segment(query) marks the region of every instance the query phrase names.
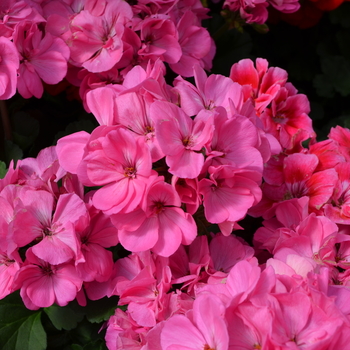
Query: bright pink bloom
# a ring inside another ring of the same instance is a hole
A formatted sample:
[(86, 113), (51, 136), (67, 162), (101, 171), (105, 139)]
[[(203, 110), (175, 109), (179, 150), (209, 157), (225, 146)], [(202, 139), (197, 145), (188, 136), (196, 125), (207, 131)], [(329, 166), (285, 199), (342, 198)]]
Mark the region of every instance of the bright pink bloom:
[(209, 34), (207, 30), (198, 24), (198, 19), (193, 12), (187, 10), (177, 24), (179, 38), (179, 42), (182, 52), (182, 56), (178, 62), (170, 64), (171, 69), (176, 73), (186, 77), (193, 76), (193, 67), (198, 64), (203, 68), (205, 65), (203, 58), (211, 53), (211, 48), (213, 44)]
[(12, 38), (13, 32), (18, 24), (26, 21), (34, 23), (45, 22), (45, 19), (39, 14), (40, 6), (29, 6), (28, 1), (18, 0), (2, 0), (0, 4), (0, 37)]
[(57, 143), (56, 149), (59, 161), (61, 166), (67, 171), (73, 174), (77, 174), (77, 171), (79, 164), (82, 160), (84, 153), (85, 147), (89, 140), (90, 136), (87, 132), (81, 131), (76, 133), (69, 135), (59, 139)]
[(174, 254), (169, 257), (169, 264), (173, 277), (172, 284), (183, 284), (182, 289), (187, 291), (187, 295), (193, 295), (197, 284), (206, 283), (208, 279), (208, 275), (207, 271), (211, 263), (212, 263), (209, 250), (208, 241), (207, 236), (197, 236), (195, 240), (190, 245), (187, 252), (184, 246), (180, 246), (178, 250)]
[(17, 70), (19, 66), (19, 57), (18, 52), (14, 44), (8, 39), (4, 37), (0, 37), (0, 100), (8, 99), (14, 95), (16, 91), (17, 77)]
[(38, 28), (37, 24), (32, 24), (28, 22), (22, 22), (16, 28), (14, 35), (14, 42), (18, 50), (21, 63), (18, 72), (18, 92), (25, 98), (29, 98), (33, 96), (40, 98), (43, 93), (42, 79), (46, 84), (55, 84), (61, 81), (65, 76), (67, 72), (67, 62), (69, 58), (69, 49), (62, 39), (54, 37), (49, 33), (43, 34)]
[(160, 147), (166, 156), (166, 162), (169, 167), (169, 172), (181, 178), (195, 178), (200, 174), (204, 161), (204, 156), (200, 152), (205, 143), (211, 140), (213, 129), (213, 124), (211, 119), (206, 120), (196, 119), (194, 121), (175, 105), (167, 102), (156, 101), (151, 107), (151, 118), (156, 121), (156, 134)]
[(294, 292), (275, 295), (277, 301), (275, 313), (276, 314), (272, 326), (271, 340), (278, 346), (287, 346), (291, 349), (303, 348), (312, 350), (321, 349), (328, 349), (327, 345), (330, 343), (339, 326), (341, 326), (343, 322), (335, 311), (336, 309), (331, 301), (322, 300), (329, 298), (320, 295), (318, 301), (319, 305), (306, 294), (301, 292)]
[[(96, 119), (100, 125), (105, 125), (109, 126), (116, 125), (117, 123), (116, 107), (115, 100), (118, 95), (119, 91), (117, 90), (122, 90), (121, 85), (108, 85), (94, 89), (87, 92), (85, 97), (86, 99), (85, 103), (89, 111), (93, 113)], [(118, 89), (113, 87), (115, 86), (119, 87)]]
[(44, 15), (47, 21), (45, 27), (46, 31), (55, 36), (60, 37), (60, 36), (64, 37), (64, 34), (70, 31), (70, 23), (76, 14), (80, 13), (84, 8), (84, 2), (80, 0), (74, 0), (64, 1), (56, 0), (52, 0), (48, 2), (46, 0), (43, 9)]
[(333, 195), (330, 200), (330, 203), (325, 205), (324, 208), (325, 215), (335, 223), (344, 224), (350, 224), (350, 163), (339, 163), (335, 168), (338, 174), (338, 180), (335, 186)]
[(105, 338), (106, 340), (106, 344), (109, 350), (140, 350), (145, 343), (144, 336), (148, 329), (148, 327), (143, 327), (139, 325), (131, 318), (130, 313), (122, 311), (121, 309), (117, 308), (114, 315), (108, 320), (108, 324)]
[(119, 235), (120, 243), (127, 249), (133, 251), (143, 251), (149, 249), (161, 256), (169, 256), (177, 250), (180, 244), (188, 245), (194, 240), (197, 234), (197, 227), (193, 218), (190, 214), (186, 213), (180, 208), (181, 202), (176, 192), (172, 186), (166, 183), (160, 177), (153, 182), (145, 196), (144, 203), (144, 210), (138, 207), (135, 211), (128, 214), (118, 214), (112, 216), (112, 221), (119, 230)]
[(11, 254), (7, 254), (2, 248), (0, 251), (0, 299), (2, 299), (8, 295), (13, 292), (13, 284), (14, 278), (21, 265), (22, 265), (22, 261), (17, 251), (16, 251)]
[(229, 341), (226, 323), (224, 318), (225, 308), (219, 298), (214, 295), (204, 294), (197, 297), (193, 305), (193, 312), (191, 316), (180, 315), (176, 315), (166, 321), (161, 333), (161, 342), (162, 350), (208, 350), (212, 349), (219, 350), (227, 350)]
[[(310, 107), (309, 102), (306, 96), (302, 94), (297, 94), (297, 90), (288, 83), (283, 88), (282, 86), (271, 103), (271, 108), (267, 108), (261, 113), (260, 117), (263, 122), (265, 131), (275, 136), (284, 148), (291, 149), (298, 142), (304, 141), (309, 138), (315, 139), (316, 135), (312, 127), (312, 122), (307, 114), (310, 112)], [(303, 130), (304, 132), (302, 137), (294, 137)]]
[(317, 168), (318, 162), (316, 155), (310, 154), (295, 153), (284, 158), (283, 169), (284, 183), (278, 187), (267, 183), (263, 184), (262, 188), (264, 196), (263, 201), (269, 202), (266, 206), (265, 210), (275, 202), (293, 198), (299, 198), (307, 195), (310, 199), (309, 204), (309, 209), (317, 212), (326, 204), (333, 194), (333, 190), (338, 179), (338, 175), (334, 169), (329, 169), (316, 172), (315, 169)]
[(350, 147), (350, 130), (346, 128), (344, 128), (340, 126), (336, 126), (335, 128), (331, 128), (330, 134), (327, 136), (331, 139), (337, 142), (339, 149), (340, 153), (344, 156), (347, 161), (350, 161), (349, 151)]
[[(91, 220), (85, 220), (87, 225), (81, 232), (77, 227), (77, 235), (81, 242), (81, 252), (85, 261), (77, 265), (77, 271), (83, 281), (91, 281), (95, 280), (99, 282), (103, 282), (108, 280), (113, 270), (113, 260), (112, 253), (104, 248), (115, 246), (119, 243), (117, 229), (112, 224), (110, 218), (100, 212), (92, 216)], [(90, 215), (92, 214), (94, 208), (90, 210)]]
[[(143, 85), (141, 82), (140, 92), (133, 91), (121, 93), (116, 99), (116, 106), (118, 122), (145, 140), (145, 144), (149, 147), (152, 157), (152, 163), (164, 157), (164, 154), (160, 148), (158, 140), (155, 136), (155, 122), (150, 116), (150, 106), (154, 99), (147, 93), (142, 90), (147, 89), (147, 81), (145, 80)], [(157, 82), (152, 79), (149, 79), (149, 83), (151, 83), (157, 87)]]
[(179, 178), (173, 175), (171, 183), (175, 188), (180, 197), (182, 203), (186, 204), (186, 211), (192, 215), (196, 212), (199, 206), (202, 202), (198, 191), (198, 178), (192, 179), (185, 179)]
[[(220, 75), (213, 74), (208, 77), (203, 69), (198, 65), (194, 65), (191, 69), (194, 76), (196, 86), (185, 80), (181, 77), (177, 77), (174, 82), (175, 90), (180, 96), (180, 103), (181, 107), (188, 115), (192, 116), (198, 114), (202, 109), (211, 110), (215, 110), (217, 106), (222, 106), (233, 114), (238, 111), (239, 114), (243, 103), (242, 87), (239, 84), (233, 83), (231, 79)], [(234, 110), (230, 107), (233, 103)]]
[(230, 340), (229, 345), (230, 350), (252, 349), (275, 350), (274, 348), (267, 346), (268, 341), (271, 331), (271, 327), (273, 318), (270, 308), (266, 307), (257, 307), (248, 302), (241, 304), (234, 310), (228, 309), (226, 314), (226, 318), (228, 323), (228, 331)]
[(264, 24), (268, 17), (268, 12), (266, 8), (268, 7), (268, 3), (264, 0), (245, 0), (241, 1), (237, 0), (226, 0), (223, 6), (234, 12), (239, 10), (240, 15), (247, 23), (251, 23)]
[(55, 202), (53, 196), (49, 193), (41, 190), (35, 191), (25, 186), (20, 193), (20, 203), (16, 208), (16, 214), (14, 224), (14, 240), (18, 246), (24, 246), (30, 243), (36, 238), (40, 241), (32, 247), (32, 253), (51, 264), (58, 264), (66, 262), (73, 258), (78, 258), (80, 247), (76, 237), (74, 224), (83, 216), (87, 214), (87, 210), (83, 201), (75, 194), (64, 194), (60, 196), (54, 209)]
[(277, 67), (272, 67), (268, 68), (268, 63), (266, 59), (256, 58), (256, 69), (253, 63), (250, 59), (244, 59), (233, 65), (230, 72), (230, 77), (233, 81), (238, 83), (243, 86), (244, 95), (246, 99), (252, 98), (254, 102), (255, 108), (259, 114), (264, 110), (275, 97), (278, 92), (286, 83), (288, 76), (286, 71)]
[(314, 154), (318, 157), (319, 162), (316, 171), (319, 171), (334, 168), (338, 163), (345, 162), (345, 157), (341, 153), (338, 146), (337, 142), (331, 139), (329, 139), (309, 145), (309, 153)]
[(257, 148), (259, 144), (259, 135), (258, 130), (254, 124), (247, 118), (240, 115), (236, 115), (229, 119), (225, 110), (221, 107), (217, 107), (216, 112), (219, 112), (214, 115), (214, 131), (212, 140), (205, 145), (207, 158), (206, 158), (203, 170), (207, 171), (209, 166), (216, 166), (227, 165), (235, 168), (251, 170), (262, 173), (263, 165), (262, 155)]
[[(261, 191), (259, 187), (260, 174), (254, 171), (235, 169), (229, 166), (220, 166), (218, 167), (209, 167), (210, 178), (201, 180), (199, 184), (199, 191), (203, 196), (203, 200), (205, 215), (208, 221), (212, 223), (235, 222), (241, 220), (246, 214), (248, 209), (261, 200)], [(231, 232), (222, 232), (226, 235)]]
[(60, 306), (64, 306), (74, 299), (81, 287), (82, 283), (81, 279), (79, 278), (73, 265), (68, 263), (56, 265), (52, 265), (40, 259), (32, 252), (30, 247), (26, 254), (27, 259), (24, 266), (18, 272), (14, 284), (14, 289), (21, 289), (20, 294), (25, 305), (28, 309), (35, 310), (41, 307), (48, 307), (55, 303)]
[(86, 10), (81, 11), (71, 22), (72, 37), (69, 39), (71, 51), (71, 58), (75, 61), (77, 65), (81, 65), (91, 72), (101, 72), (109, 70), (121, 59), (123, 52), (123, 47), (122, 36), (124, 32), (124, 26), (132, 17), (132, 11), (130, 5), (124, 1), (115, 0), (108, 2), (103, 15), (97, 17), (92, 15)]
[(155, 17), (146, 18), (141, 24), (141, 39), (143, 43), (141, 49), (137, 52), (141, 56), (150, 59), (154, 61), (159, 58), (168, 63), (178, 63), (182, 53), (178, 40), (178, 34), (174, 24), (167, 16), (159, 14)]
[(285, 13), (291, 13), (296, 12), (300, 7), (300, 3), (297, 1), (299, 0), (269, 0), (268, 2), (275, 8), (279, 11)]
[(210, 276), (209, 283), (215, 283), (214, 280), (217, 279), (220, 281), (227, 276), (230, 271), (235, 264), (242, 260), (250, 260), (254, 255), (254, 249), (247, 245), (242, 243), (238, 238), (233, 235), (230, 235), (226, 237), (219, 233), (214, 236), (214, 237), (210, 243), (210, 254), (212, 261), (212, 266), (209, 266), (208, 273), (212, 275)]
[(100, 210), (109, 211), (116, 213), (120, 211), (129, 212), (135, 209), (143, 199), (143, 195), (146, 188), (148, 179), (152, 175), (151, 163), (151, 157), (149, 149), (145, 145), (145, 141), (140, 138), (136, 139), (130, 131), (120, 127), (109, 132), (101, 141), (101, 149), (92, 152), (83, 160), (87, 165), (87, 175), (90, 181), (98, 186), (105, 185), (94, 193), (93, 200), (94, 206)]

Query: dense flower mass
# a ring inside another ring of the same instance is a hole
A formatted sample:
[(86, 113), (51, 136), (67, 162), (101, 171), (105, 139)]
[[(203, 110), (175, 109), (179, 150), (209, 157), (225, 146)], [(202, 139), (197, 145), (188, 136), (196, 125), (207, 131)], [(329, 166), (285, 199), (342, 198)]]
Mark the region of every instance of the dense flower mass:
[[(107, 324), (106, 342), (109, 349), (270, 349), (318, 348), (335, 349), (346, 341), (349, 333), (348, 312), (343, 306), (348, 297), (349, 262), (348, 163), (350, 131), (339, 127), (332, 129), (327, 141), (317, 142), (308, 114), (309, 104), (306, 96), (298, 93), (283, 69), (268, 66), (267, 60), (259, 59), (255, 62), (245, 59), (233, 65), (229, 78), (213, 74), (208, 77), (200, 65), (193, 66), (194, 85), (179, 76), (171, 87), (165, 82), (162, 63), (158, 60), (144, 68), (138, 65), (126, 71), (122, 82), (101, 86), (86, 93), (84, 102), (100, 124), (92, 133), (77, 132), (58, 140), (57, 146), (42, 150), (36, 159), (29, 158), (19, 161), (0, 182), (1, 228), (2, 239), (0, 281), (2, 298), (18, 289), (26, 307), (33, 310), (55, 304), (64, 306), (76, 298), (84, 306), (87, 298), (94, 300), (118, 295), (120, 306), (127, 305), (127, 311), (118, 308)], [(248, 214), (263, 217), (262, 226), (255, 232), (253, 248), (231, 232), (241, 229), (240, 222)], [(114, 260), (109, 248), (119, 244), (132, 253), (126, 257)], [(218, 225), (219, 233), (209, 232)], [(310, 147), (302, 146), (307, 139)]]
[[(324, 350), (347, 349), (350, 338), (349, 314), (350, 280), (350, 130), (339, 126), (331, 129), (327, 140), (318, 142), (309, 115), (309, 100), (290, 83), (286, 70), (270, 66), (266, 59), (244, 59), (232, 65), (229, 77), (217, 74), (207, 75), (215, 50), (212, 39), (201, 24), (208, 12), (199, 1), (141, 1), (134, 3), (116, 0), (15, 1), (9, 0), (0, 5), (0, 99), (9, 99), (17, 91), (25, 98), (42, 97), (45, 84), (56, 84), (65, 78), (77, 86), (85, 109), (92, 113), (99, 125), (91, 132), (80, 131), (60, 138), (55, 146), (43, 149), (35, 158), (26, 158), (10, 164), (7, 174), (0, 181), (0, 299), (18, 291), (27, 309), (49, 308), (54, 304), (63, 307), (75, 300), (83, 307), (90, 300), (118, 297), (115, 312), (104, 325), (108, 350), (237, 350), (248, 349), (281, 350), (291, 349)], [(248, 23), (263, 23), (266, 19), (268, 2), (227, 2), (223, 5), (238, 13)], [(239, 236), (246, 217), (261, 218), (250, 245)], [(295, 11), (299, 5), (296, 1), (269, 1), (275, 9), (287, 13)], [(168, 68), (178, 74), (171, 86), (164, 76)], [(122, 256), (115, 254), (116, 247), (124, 252)]]
[(56, 84), (65, 78), (73, 84), (80, 87), (83, 95), (88, 91), (108, 84), (112, 81), (123, 81), (127, 72), (137, 65), (145, 67), (149, 65), (153, 66), (157, 60), (168, 63), (173, 71), (187, 77), (193, 75), (192, 67), (197, 64), (210, 71), (215, 50), (215, 46), (207, 30), (201, 26), (202, 19), (207, 18), (207, 9), (203, 8), (199, 0), (185, 3), (181, 0), (174, 1), (170, 4), (162, 2), (136, 2), (132, 5), (125, 1), (109, 0), (96, 2), (89, 0), (80, 1), (70, 0), (66, 1), (46, 0), (34, 2), (27, 0), (19, 1), (13, 0), (0, 3), (0, 33), (2, 41), (1, 60), (1, 84), (0, 99), (7, 99), (13, 96), (16, 90), (25, 98), (35, 97), (40, 98), (43, 93), (43, 81), (47, 84)]

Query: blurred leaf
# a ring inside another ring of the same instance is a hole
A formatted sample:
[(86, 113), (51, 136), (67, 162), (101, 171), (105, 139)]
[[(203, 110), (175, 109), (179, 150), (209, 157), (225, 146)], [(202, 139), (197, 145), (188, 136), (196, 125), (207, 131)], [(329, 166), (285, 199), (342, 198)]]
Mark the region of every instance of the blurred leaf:
[(8, 164), (12, 160), (16, 161), (23, 158), (23, 152), (18, 145), (9, 140), (5, 140), (5, 155), (6, 161)]
[(83, 350), (83, 347), (77, 344), (74, 344), (70, 346), (70, 350)]
[(265, 34), (269, 32), (269, 28), (267, 24), (260, 24), (252, 23), (251, 25), (254, 30), (261, 34)]
[(350, 31), (349, 29), (344, 29), (337, 32), (336, 37), (339, 48), (342, 55), (348, 59), (350, 59), (350, 47), (349, 43)]
[(228, 77), (232, 65), (242, 59), (248, 57), (252, 49), (253, 45), (250, 35), (245, 31), (241, 33), (235, 29), (232, 29), (228, 31), (216, 42), (217, 46), (217, 53), (214, 59), (213, 65), (213, 69), (212, 73), (218, 74), (222, 74)]
[(336, 91), (340, 93), (342, 96), (346, 96), (350, 94), (350, 62), (341, 56), (326, 56), (321, 58), (321, 65), (323, 73), (326, 75)]
[(55, 327), (59, 330), (63, 329), (67, 330), (71, 330), (77, 326), (78, 322), (82, 321), (84, 314), (80, 312), (75, 311), (68, 305), (64, 307), (61, 307), (57, 305), (53, 305), (48, 308), (44, 308), (44, 310)]
[(90, 133), (95, 129), (96, 125), (94, 125), (94, 123), (89, 120), (81, 119), (83, 120), (73, 122), (67, 125), (65, 129), (65, 131), (61, 131), (56, 134), (55, 137), (54, 144), (56, 144), (58, 140), (59, 139), (65, 136), (72, 134), (76, 132), (83, 131)]
[(46, 339), (46, 334), (41, 323), (41, 311), (29, 311), (24, 305), (18, 293), (14, 293), (0, 301), (0, 342), (2, 350), (45, 350), (47, 342)]
[(322, 97), (333, 97), (334, 95), (334, 91), (333, 86), (325, 75), (317, 74), (314, 79), (313, 81), (313, 85), (316, 89), (317, 94)]
[(7, 170), (6, 163), (1, 161), (0, 162), (0, 179), (4, 178), (7, 172)]
[(114, 296), (113, 295), (110, 299), (106, 297), (96, 301), (91, 301), (89, 300), (87, 305), (85, 309), (87, 319), (91, 322), (94, 323), (99, 323), (108, 320), (114, 313), (118, 303), (118, 297)]
[(83, 350), (105, 350), (107, 349), (105, 341), (101, 339), (95, 341), (85, 345), (83, 348)]
[(311, 110), (309, 114), (309, 115), (312, 120), (316, 120), (323, 119), (324, 117), (324, 110), (321, 104), (320, 104), (316, 102), (310, 101), (310, 106)]
[(350, 28), (350, 5), (345, 3), (344, 2), (341, 6), (334, 10), (329, 13), (330, 17), (331, 23), (335, 24), (339, 24), (345, 28)]
[(11, 123), (13, 128), (13, 135), (14, 141), (18, 146), (24, 150), (33, 144), (39, 133), (40, 125), (38, 121), (30, 116), (28, 113), (22, 112), (18, 112), (13, 115), (11, 119)]

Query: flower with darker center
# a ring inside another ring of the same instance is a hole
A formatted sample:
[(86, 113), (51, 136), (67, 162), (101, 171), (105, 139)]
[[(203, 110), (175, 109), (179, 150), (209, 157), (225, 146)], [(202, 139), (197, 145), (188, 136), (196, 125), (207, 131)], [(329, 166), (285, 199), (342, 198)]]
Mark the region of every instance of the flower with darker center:
[(37, 265), (41, 268), (43, 275), (44, 275), (49, 277), (55, 274), (55, 271), (50, 264), (46, 264), (41, 266), (39, 265)]
[(50, 229), (52, 228), (46, 227), (45, 227), (43, 231), (44, 236), (53, 236), (54, 232)]
[(129, 178), (134, 179), (136, 176), (136, 169), (133, 167), (128, 167), (124, 168), (124, 176)]
[(214, 350), (216, 349), (212, 348), (207, 344), (205, 344), (203, 350)]
[(182, 142), (186, 149), (191, 149), (189, 148), (193, 147), (194, 144), (193, 139), (191, 136), (189, 136), (185, 137), (182, 141)]
[(155, 214), (158, 214), (162, 212), (164, 207), (164, 204), (160, 202), (156, 202), (155, 204), (154, 202), (154, 210), (153, 210)]
[(6, 265), (4, 266), (8, 267), (14, 263), (15, 263), (15, 260), (11, 259), (6, 255), (0, 254), (0, 266), (2, 265)]
[(146, 131), (145, 135), (146, 133), (146, 135), (150, 133), (153, 133), (154, 132), (154, 128), (151, 126), (148, 125), (145, 127)]
[(273, 117), (272, 118), (273, 121), (278, 124), (284, 124), (288, 121), (287, 120), (283, 115), (279, 114)]
[(296, 183), (286, 184), (288, 189), (284, 196), (284, 200), (287, 200), (293, 198), (300, 198), (308, 194), (308, 189), (306, 186), (305, 182), (294, 182)]

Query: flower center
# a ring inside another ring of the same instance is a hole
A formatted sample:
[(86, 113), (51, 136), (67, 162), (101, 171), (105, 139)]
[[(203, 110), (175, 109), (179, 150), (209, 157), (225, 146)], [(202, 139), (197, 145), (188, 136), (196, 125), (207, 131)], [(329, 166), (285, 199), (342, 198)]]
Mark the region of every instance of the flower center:
[(124, 176), (129, 178), (134, 179), (136, 176), (136, 169), (133, 167), (128, 167), (124, 168)]

